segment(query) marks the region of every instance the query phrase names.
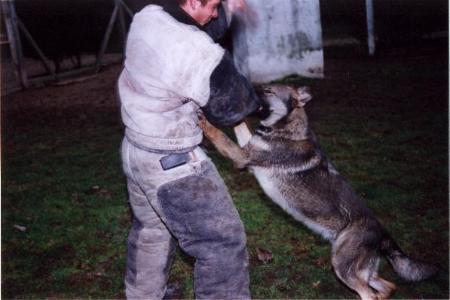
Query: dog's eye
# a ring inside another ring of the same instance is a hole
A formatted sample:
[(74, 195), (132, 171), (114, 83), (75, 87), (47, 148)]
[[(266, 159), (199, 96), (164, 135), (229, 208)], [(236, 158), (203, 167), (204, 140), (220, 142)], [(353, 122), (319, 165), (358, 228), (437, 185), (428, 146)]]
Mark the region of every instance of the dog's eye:
[(273, 90), (269, 88), (265, 88), (263, 91), (263, 93), (267, 96), (272, 96), (276, 94), (272, 91)]

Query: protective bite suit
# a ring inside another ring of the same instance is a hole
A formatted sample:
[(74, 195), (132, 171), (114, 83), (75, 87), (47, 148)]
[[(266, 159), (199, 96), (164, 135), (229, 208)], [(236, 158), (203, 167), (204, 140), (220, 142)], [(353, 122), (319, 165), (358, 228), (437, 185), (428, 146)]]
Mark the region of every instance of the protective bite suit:
[(212, 162), (199, 146), (203, 135), (198, 125), (197, 113), (202, 108), (209, 120), (218, 125), (229, 125), (234, 124), (259, 107), (259, 102), (247, 80), (237, 72), (229, 55), (175, 5), (162, 5), (149, 5), (135, 15), (128, 36), (124, 69), (119, 78), (118, 87), (121, 104), (122, 119), (125, 126), (125, 137), (122, 144), (122, 158), (133, 215), (133, 224), (128, 239), (127, 268), (125, 280), (127, 299), (161, 299), (165, 292), (171, 261), (177, 241), (182, 250), (195, 258), (194, 282), (196, 298), (221, 299), (250, 299), (245, 232), (241, 221), (226, 187)]

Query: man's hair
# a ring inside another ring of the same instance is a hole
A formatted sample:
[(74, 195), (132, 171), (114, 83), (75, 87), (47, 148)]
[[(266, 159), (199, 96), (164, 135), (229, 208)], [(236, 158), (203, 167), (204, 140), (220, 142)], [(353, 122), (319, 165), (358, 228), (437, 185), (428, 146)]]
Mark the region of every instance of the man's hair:
[[(187, 1), (188, 0), (176, 0), (180, 6), (185, 4)], [(200, 0), (200, 1), (202, 5), (202, 6), (206, 5), (209, 0)]]

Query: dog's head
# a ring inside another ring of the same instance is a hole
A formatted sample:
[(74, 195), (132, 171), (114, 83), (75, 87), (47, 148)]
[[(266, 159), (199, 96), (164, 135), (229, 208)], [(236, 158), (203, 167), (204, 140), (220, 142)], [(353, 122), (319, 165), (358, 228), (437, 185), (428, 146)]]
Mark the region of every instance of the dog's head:
[(289, 139), (296, 140), (306, 139), (309, 130), (308, 125), (308, 120), (304, 108), (305, 104), (312, 99), (312, 97), (307, 87), (295, 87), (288, 85), (274, 84), (261, 86), (258, 90), (258, 94), (263, 101), (269, 113), (268, 117), (260, 122), (261, 126), (256, 130), (259, 134), (267, 136), (278, 136)]

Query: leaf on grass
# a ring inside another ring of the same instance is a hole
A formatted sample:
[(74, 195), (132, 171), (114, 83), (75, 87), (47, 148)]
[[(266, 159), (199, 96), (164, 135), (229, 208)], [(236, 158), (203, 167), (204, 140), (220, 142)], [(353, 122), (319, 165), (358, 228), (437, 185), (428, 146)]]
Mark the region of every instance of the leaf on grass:
[(112, 192), (106, 189), (102, 188), (98, 193), (100, 196), (108, 199), (112, 198)]
[(314, 282), (312, 285), (313, 288), (315, 289), (319, 288), (319, 287), (321, 283), (320, 279), (319, 281)]
[(320, 258), (315, 261), (315, 265), (318, 267), (323, 267), (327, 265), (328, 265), (329, 262), (327, 257), (322, 257)]
[(71, 198), (72, 201), (77, 203), (81, 203), (83, 201), (81, 201), (82, 199), (80, 194), (76, 192), (74, 193), (72, 193)]
[(23, 232), (24, 232), (28, 229), (24, 226), (23, 226), (15, 224), (14, 227), (15, 228), (20, 231)]
[(273, 259), (273, 255), (271, 251), (262, 248), (258, 248), (256, 249), (258, 260), (265, 264), (271, 262)]
[(95, 186), (92, 186), (89, 192), (92, 194), (98, 195), (105, 198), (110, 199), (112, 196), (112, 192), (108, 190), (97, 185), (93, 185)]

